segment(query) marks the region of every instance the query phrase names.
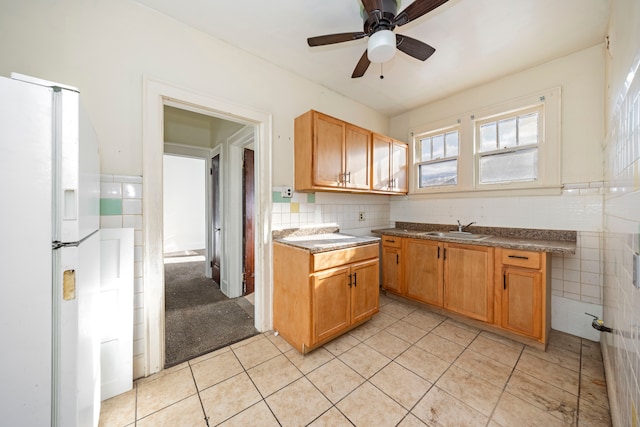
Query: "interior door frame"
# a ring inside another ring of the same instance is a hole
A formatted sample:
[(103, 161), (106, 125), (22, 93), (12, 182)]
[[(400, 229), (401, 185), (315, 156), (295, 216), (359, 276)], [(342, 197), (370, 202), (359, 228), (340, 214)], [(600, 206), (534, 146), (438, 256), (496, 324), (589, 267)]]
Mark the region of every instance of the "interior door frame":
[(182, 88), (144, 76), (143, 81), (142, 154), (143, 188), (143, 259), (144, 349), (143, 371), (145, 376), (161, 371), (164, 366), (164, 342), (165, 338), (164, 311), (163, 230), (163, 203), (162, 196), (164, 140), (163, 131), (163, 106), (169, 102), (183, 109), (207, 114), (255, 126), (255, 138), (256, 174), (258, 184), (256, 188), (255, 242), (256, 256), (255, 325), (258, 331), (266, 331), (272, 328), (272, 279), (273, 275), (271, 239), (272, 127), (272, 115), (240, 105)]

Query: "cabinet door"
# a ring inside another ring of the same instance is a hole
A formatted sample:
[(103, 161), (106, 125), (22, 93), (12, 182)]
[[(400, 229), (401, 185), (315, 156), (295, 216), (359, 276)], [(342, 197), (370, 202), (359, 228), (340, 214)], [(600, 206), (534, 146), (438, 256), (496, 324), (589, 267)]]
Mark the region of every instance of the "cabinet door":
[(493, 322), (493, 248), (488, 247), (453, 244), (444, 244), (444, 307), (469, 317), (487, 322)]
[(542, 288), (543, 278), (542, 273), (538, 270), (521, 269), (510, 267), (505, 267), (503, 273), (502, 318), (502, 327), (509, 330), (535, 338), (540, 338), (542, 330)]
[(314, 117), (313, 165), (313, 184), (320, 186), (337, 187), (342, 186), (343, 160), (345, 129), (345, 123), (341, 121), (317, 112)]
[(375, 134), (372, 137), (372, 189), (376, 190), (385, 191), (389, 189), (391, 174), (390, 167), (391, 163), (391, 144), (389, 140), (379, 135)]
[(383, 275), (382, 285), (384, 289), (398, 294), (402, 294), (400, 277), (401, 271), (401, 249), (396, 247), (388, 246), (382, 246), (382, 277)]
[(344, 184), (346, 188), (370, 190), (370, 144), (371, 132), (346, 123), (345, 134), (345, 166), (344, 171), (346, 175), (344, 179)]
[(350, 280), (351, 286), (351, 303), (352, 323), (356, 323), (369, 317), (378, 312), (379, 302), (379, 264), (377, 260), (371, 260), (356, 264), (351, 266), (351, 276)]
[(408, 160), (408, 145), (398, 141), (394, 141), (392, 145), (391, 179), (392, 187), (392, 191), (402, 193), (408, 192), (408, 172), (407, 168)]
[(443, 306), (443, 248), (441, 243), (434, 241), (415, 239), (406, 239), (404, 251), (404, 279), (406, 290), (406, 296), (423, 302), (439, 306)]
[(338, 333), (350, 325), (350, 304), (349, 267), (343, 267), (326, 271), (312, 276), (313, 290), (312, 302), (313, 318), (313, 343), (314, 344)]

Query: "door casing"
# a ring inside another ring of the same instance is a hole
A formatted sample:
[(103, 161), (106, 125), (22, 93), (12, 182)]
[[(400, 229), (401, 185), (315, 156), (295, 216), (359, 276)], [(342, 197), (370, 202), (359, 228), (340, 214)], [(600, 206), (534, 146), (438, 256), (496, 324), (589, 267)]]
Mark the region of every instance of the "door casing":
[(256, 229), (255, 247), (256, 253), (255, 327), (259, 331), (266, 331), (272, 327), (272, 276), (271, 219), (272, 115), (247, 107), (181, 88), (145, 76), (143, 83), (142, 159), (143, 173), (143, 227), (144, 255), (143, 259), (144, 321), (144, 338), (145, 345), (141, 368), (145, 376), (161, 371), (164, 365), (164, 288), (162, 226), (162, 157), (164, 153), (163, 128), (163, 106), (170, 104), (179, 108), (245, 123), (255, 127), (256, 176), (257, 176), (255, 225)]

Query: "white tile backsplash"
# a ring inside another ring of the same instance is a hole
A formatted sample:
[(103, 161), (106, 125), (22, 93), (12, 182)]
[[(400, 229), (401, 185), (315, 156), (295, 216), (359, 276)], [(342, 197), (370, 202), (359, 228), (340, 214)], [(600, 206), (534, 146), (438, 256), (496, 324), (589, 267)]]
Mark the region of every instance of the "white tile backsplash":
[(143, 259), (142, 206), (142, 178), (138, 176), (126, 176), (102, 174), (100, 199), (122, 199), (122, 215), (100, 215), (100, 228), (134, 228), (134, 333), (133, 337), (134, 343), (134, 379), (144, 376), (144, 354), (145, 350), (144, 329), (144, 320), (143, 267), (142, 263)]

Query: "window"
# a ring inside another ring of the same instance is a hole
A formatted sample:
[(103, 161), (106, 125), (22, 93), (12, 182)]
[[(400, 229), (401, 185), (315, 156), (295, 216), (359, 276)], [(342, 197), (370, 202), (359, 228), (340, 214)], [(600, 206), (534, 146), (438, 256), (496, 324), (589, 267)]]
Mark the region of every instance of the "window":
[(500, 117), (476, 122), (476, 140), (478, 156), (478, 181), (479, 185), (515, 182), (530, 182), (538, 180), (538, 147), (542, 133), (540, 129), (542, 112), (542, 106), (536, 108), (509, 114)]
[[(560, 88), (554, 88), (482, 108), (468, 109), (464, 100), (458, 100), (462, 111), (469, 111), (452, 117), (442, 118), (411, 130), (413, 145), (413, 161), (409, 192), (414, 194), (473, 193), (492, 191), (494, 195), (519, 195), (525, 192), (532, 194), (558, 194), (561, 190), (561, 109)], [(417, 114), (438, 116), (437, 103)]]
[(459, 131), (450, 129), (443, 131), (438, 131), (434, 133), (421, 135), (419, 141), (418, 169), (419, 181), (419, 188), (423, 188), (437, 186), (456, 185), (458, 181), (458, 163), (457, 159), (459, 150)]

